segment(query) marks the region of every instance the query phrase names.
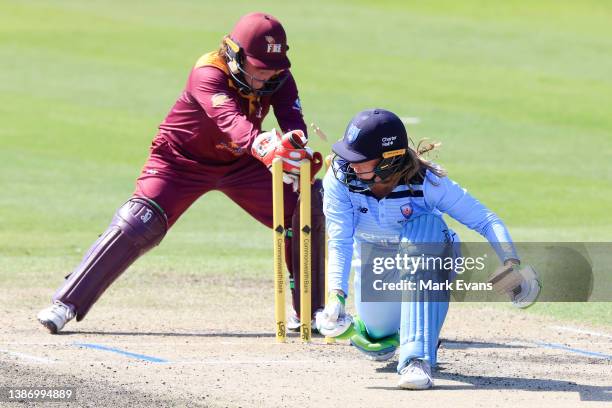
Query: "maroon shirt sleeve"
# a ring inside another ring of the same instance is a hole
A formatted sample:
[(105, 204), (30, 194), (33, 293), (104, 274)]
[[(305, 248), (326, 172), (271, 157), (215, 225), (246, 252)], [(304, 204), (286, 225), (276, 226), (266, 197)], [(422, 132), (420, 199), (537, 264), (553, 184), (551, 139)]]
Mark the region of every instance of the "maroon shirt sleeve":
[(293, 130), (300, 129), (307, 135), (307, 127), (303, 119), (301, 104), (299, 99), (297, 85), (290, 71), (289, 76), (281, 88), (274, 93), (271, 98), (271, 104), (274, 110), (274, 114), (283, 133)]
[(229, 88), (227, 76), (220, 69), (210, 66), (193, 69), (189, 79), (188, 89), (192, 96), (204, 110), (207, 116), (215, 123), (219, 130), (227, 136), (237, 147), (242, 148), (250, 154), (250, 148), (253, 140), (261, 131), (243, 113), (234, 91)]

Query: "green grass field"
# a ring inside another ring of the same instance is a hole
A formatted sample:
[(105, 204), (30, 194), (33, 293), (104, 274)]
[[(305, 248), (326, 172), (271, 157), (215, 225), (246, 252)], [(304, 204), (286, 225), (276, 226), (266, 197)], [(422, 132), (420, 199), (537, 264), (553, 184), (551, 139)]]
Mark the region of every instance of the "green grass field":
[[(612, 116), (610, 110), (612, 59), (612, 4), (604, 1), (434, 1), (408, 5), (401, 1), (329, 1), (293, 2), (257, 2), (257, 9), (275, 14), (287, 28), (294, 75), (297, 79), (307, 122), (315, 121), (334, 139), (340, 136), (353, 113), (376, 105), (422, 121), (408, 128), (413, 139), (430, 138), (444, 142), (442, 150), (434, 158), (456, 179), (503, 218), (517, 241), (612, 241)], [(28, 287), (34, 282), (55, 286), (68, 273), (110, 219), (115, 209), (130, 195), (156, 128), (179, 94), (196, 57), (215, 48), (240, 15), (253, 10), (252, 2), (184, 1), (93, 2), (75, 1), (0, 1), (0, 287)], [(203, 197), (177, 224), (159, 248), (138, 262), (134, 268), (145, 271), (272, 278), (271, 234), (218, 192)], [(605, 325), (612, 324), (611, 304), (538, 304), (532, 312)], [(457, 225), (464, 241), (481, 239)], [(313, 146), (328, 152), (329, 145), (314, 139)]]

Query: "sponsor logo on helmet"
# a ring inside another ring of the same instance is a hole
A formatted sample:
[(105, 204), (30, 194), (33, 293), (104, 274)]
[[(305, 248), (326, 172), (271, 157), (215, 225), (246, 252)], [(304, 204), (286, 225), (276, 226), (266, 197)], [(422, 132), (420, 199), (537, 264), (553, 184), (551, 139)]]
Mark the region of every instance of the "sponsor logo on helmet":
[(267, 45), (267, 53), (281, 53), (282, 49), (282, 44), (276, 44), (274, 37), (270, 36), (265, 36), (265, 38), (268, 44)]
[(383, 152), (382, 157), (384, 158), (388, 158), (397, 156), (402, 155), (406, 153), (406, 149), (396, 149), (398, 150), (393, 150), (385, 152)]
[(388, 137), (383, 137), (382, 140), (382, 145), (383, 147), (387, 147), (393, 145), (395, 140), (397, 139), (397, 136), (392, 136)]
[(281, 53), (281, 44), (268, 44), (267, 47), (267, 53)]
[(357, 127), (353, 124), (351, 124), (346, 134), (346, 138), (349, 143), (352, 143), (358, 136), (361, 130), (361, 129)]
[(229, 98), (226, 94), (222, 93), (216, 93), (218, 94), (214, 94), (211, 98), (211, 102), (213, 107), (218, 107), (222, 105), (227, 101), (229, 100)]
[(410, 204), (409, 203), (401, 206), (400, 209), (402, 214), (406, 219), (410, 218), (413, 212), (413, 210)]

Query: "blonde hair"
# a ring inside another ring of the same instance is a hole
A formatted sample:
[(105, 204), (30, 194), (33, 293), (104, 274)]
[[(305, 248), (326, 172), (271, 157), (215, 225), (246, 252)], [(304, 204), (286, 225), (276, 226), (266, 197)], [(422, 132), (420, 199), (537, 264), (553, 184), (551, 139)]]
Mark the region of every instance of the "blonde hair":
[(441, 142), (429, 142), (425, 139), (421, 139), (415, 147), (409, 146), (406, 153), (406, 161), (404, 167), (400, 172), (402, 173), (400, 180), (406, 184), (409, 184), (411, 179), (412, 179), (423, 170), (428, 170), (439, 177), (444, 177), (447, 175), (447, 171), (442, 167), (426, 159), (424, 155), (428, 154), (441, 146)]

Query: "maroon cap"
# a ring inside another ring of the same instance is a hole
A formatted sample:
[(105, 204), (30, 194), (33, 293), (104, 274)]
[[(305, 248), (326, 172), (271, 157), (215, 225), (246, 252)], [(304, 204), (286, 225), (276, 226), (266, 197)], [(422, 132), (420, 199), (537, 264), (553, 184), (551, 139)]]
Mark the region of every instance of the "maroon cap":
[(280, 22), (274, 17), (268, 14), (262, 13), (251, 13), (244, 16), (237, 22), (230, 35), (231, 39), (243, 48), (244, 52), (249, 63), (258, 68), (267, 69), (286, 69), (290, 67), (290, 62), (286, 55), (288, 48), (285, 31)]

